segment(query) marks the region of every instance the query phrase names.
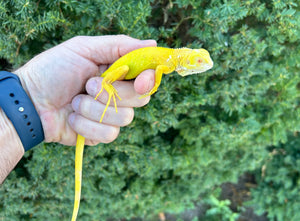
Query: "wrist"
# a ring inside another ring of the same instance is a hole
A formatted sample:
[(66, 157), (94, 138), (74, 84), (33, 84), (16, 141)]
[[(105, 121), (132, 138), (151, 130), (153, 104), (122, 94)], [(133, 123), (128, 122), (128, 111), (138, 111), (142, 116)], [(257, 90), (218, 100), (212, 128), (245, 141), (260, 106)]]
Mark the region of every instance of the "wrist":
[(28, 87), (27, 81), (25, 80), (26, 78), (24, 80), (25, 73), (26, 71), (24, 70), (25, 68), (20, 67), (22, 68), (15, 70), (17, 71), (11, 72), (16, 75), (17, 75), (19, 79), (24, 90), (32, 102), (34, 106), (38, 113), (39, 115), (39, 108), (36, 101), (32, 95), (32, 94), (29, 88)]
[(22, 157), (24, 154), (24, 149), (21, 141), (14, 127), (11, 122), (1, 108), (0, 109), (0, 153), (1, 151), (0, 158), (0, 184), (3, 182), (6, 177), (11, 171)]
[(13, 152), (18, 154), (16, 155), (23, 155), (24, 153), (24, 149), (21, 141), (13, 125), (1, 108), (0, 109), (0, 125), (1, 137), (0, 141), (1, 143), (0, 147), (2, 148), (7, 146), (11, 146), (12, 153)]
[[(13, 73), (17, 75), (19, 78), (21, 82), (23, 88), (26, 93), (31, 100), (40, 118), (42, 125), (44, 133), (45, 142), (57, 142), (59, 136), (57, 128), (55, 127), (59, 122), (51, 112), (47, 106), (47, 101), (40, 95), (39, 90), (39, 85), (37, 82), (33, 82), (31, 77), (30, 76), (35, 74), (33, 69), (31, 69), (29, 74), (27, 65), (24, 66), (14, 71)], [(38, 98), (41, 97), (41, 99)]]

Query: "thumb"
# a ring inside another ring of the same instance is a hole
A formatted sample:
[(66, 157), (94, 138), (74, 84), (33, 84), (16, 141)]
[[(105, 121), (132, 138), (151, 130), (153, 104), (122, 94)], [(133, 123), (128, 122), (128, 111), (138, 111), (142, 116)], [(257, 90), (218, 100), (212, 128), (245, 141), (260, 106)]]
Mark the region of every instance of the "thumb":
[(74, 52), (98, 65), (103, 64), (110, 64), (122, 56), (133, 50), (144, 47), (156, 46), (157, 44), (155, 40), (141, 40), (137, 39), (124, 35), (109, 35), (107, 36), (81, 36), (75, 37), (63, 43), (65, 47), (69, 48)]

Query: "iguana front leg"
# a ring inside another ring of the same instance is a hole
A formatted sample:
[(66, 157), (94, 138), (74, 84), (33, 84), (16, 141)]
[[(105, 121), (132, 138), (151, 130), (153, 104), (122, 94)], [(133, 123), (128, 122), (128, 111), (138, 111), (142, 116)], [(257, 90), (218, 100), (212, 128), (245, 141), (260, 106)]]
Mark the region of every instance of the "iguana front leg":
[(164, 74), (168, 74), (174, 71), (175, 69), (175, 67), (170, 67), (166, 65), (158, 65), (155, 70), (155, 82), (154, 86), (151, 90), (151, 91), (139, 97), (141, 98), (139, 99), (144, 98), (153, 94), (156, 92), (161, 83), (162, 75)]

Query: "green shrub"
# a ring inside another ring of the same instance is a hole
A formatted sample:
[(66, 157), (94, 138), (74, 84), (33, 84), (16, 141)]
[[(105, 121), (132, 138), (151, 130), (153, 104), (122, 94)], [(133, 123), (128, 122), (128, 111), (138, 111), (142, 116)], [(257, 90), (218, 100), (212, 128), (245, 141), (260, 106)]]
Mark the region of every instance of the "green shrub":
[(258, 186), (252, 191), (252, 196), (253, 198), (250, 204), (255, 208), (258, 214), (268, 210), (268, 217), (272, 220), (299, 220), (300, 216), (299, 212), (300, 206), (300, 149), (300, 140), (298, 136), (296, 137), (291, 137), (288, 143), (269, 148), (270, 153), (268, 158), (262, 169), (257, 171)]
[[(193, 202), (200, 195), (207, 199), (211, 199), (212, 188), (226, 181), (234, 182), (241, 173), (259, 168), (269, 156), (266, 147), (287, 142), (289, 132), (300, 131), (300, 111), (299, 107), (300, 81), (299, 71), (300, 57), (300, 16), (298, 1), (219, 1), (187, 0), (165, 1), (161, 0), (143, 1), (124, 0), (120, 1), (104, 0), (57, 0), (49, 1), (9, 0), (0, 2), (0, 55), (16, 68), (40, 52), (76, 35), (98, 35), (124, 33), (137, 38), (155, 38), (161, 46), (178, 47), (203, 47), (210, 51), (215, 65), (213, 69), (207, 73), (188, 77), (183, 79), (177, 75), (165, 76), (159, 90), (147, 106), (136, 110), (135, 120), (130, 126), (123, 128), (118, 139), (112, 144), (86, 148), (84, 158), (82, 200), (78, 220), (97, 220), (109, 217), (146, 217), (163, 211), (178, 212), (193, 206)], [(44, 144), (28, 152), (0, 189), (0, 220), (65, 220), (70, 218), (73, 205), (74, 165), (74, 148), (55, 144)], [(293, 201), (295, 205), (299, 208), (299, 202)], [(266, 210), (271, 208), (263, 205)]]

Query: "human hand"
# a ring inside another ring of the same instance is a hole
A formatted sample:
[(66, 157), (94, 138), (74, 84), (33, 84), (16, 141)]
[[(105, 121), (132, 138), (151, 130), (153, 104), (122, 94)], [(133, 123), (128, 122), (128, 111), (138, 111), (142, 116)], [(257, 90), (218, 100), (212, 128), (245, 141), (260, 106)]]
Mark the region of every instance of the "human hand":
[(148, 70), (139, 75), (134, 82), (116, 81), (114, 85), (123, 100), (117, 101), (118, 107), (118, 113), (115, 113), (114, 107), (109, 107), (101, 124), (98, 122), (103, 111), (107, 100), (107, 94), (103, 92), (96, 102), (94, 98), (100, 88), (102, 79), (94, 76), (105, 71), (107, 67), (120, 57), (135, 49), (143, 47), (156, 46), (156, 42), (152, 40), (143, 41), (120, 35), (117, 36), (84, 37), (82, 36), (73, 38), (53, 48), (41, 53), (15, 72), (19, 76), (25, 90), (31, 98), (41, 118), (45, 136), (45, 142), (58, 142), (67, 145), (75, 145), (76, 141), (76, 134), (79, 133), (86, 138), (86, 144), (90, 145), (94, 145), (100, 142), (107, 143), (113, 141), (118, 135), (120, 127), (128, 124), (132, 121), (134, 113), (132, 107), (139, 107), (148, 103), (150, 98), (138, 99), (139, 96), (149, 91), (154, 86), (154, 70)]

